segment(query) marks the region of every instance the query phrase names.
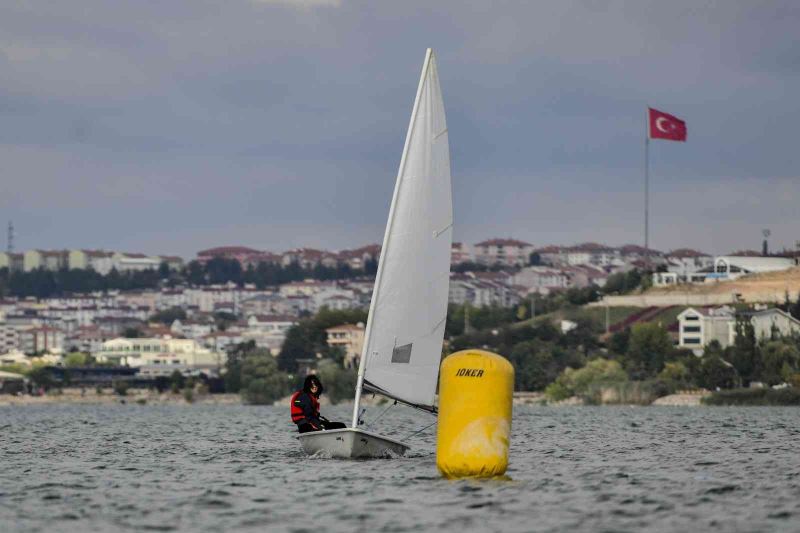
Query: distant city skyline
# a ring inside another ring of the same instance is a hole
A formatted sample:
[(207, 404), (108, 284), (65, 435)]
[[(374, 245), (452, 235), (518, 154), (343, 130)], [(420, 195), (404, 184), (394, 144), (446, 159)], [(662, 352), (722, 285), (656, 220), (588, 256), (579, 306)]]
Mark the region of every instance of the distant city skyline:
[(456, 240), (473, 243), (491, 237), (515, 237), (539, 246), (597, 241), (614, 245), (643, 243), (643, 146), (647, 105), (686, 119), (689, 134), (687, 143), (651, 144), (650, 245), (659, 251), (690, 246), (716, 255), (743, 248), (760, 249), (762, 228), (771, 229), (770, 249), (793, 248), (799, 237), (797, 134), (800, 54), (794, 37), (800, 24), (800, 6), (791, 1), (675, 3), (656, 2), (585, 4), (553, 1), (507, 5), (414, 2), (390, 3), (326, 0), (234, 0), (221, 5), (185, 1), (154, 5), (130, 1), (81, 0), (70, 4), (5, 3), (0, 8), (0, 221), (16, 223), (16, 249), (101, 248), (190, 257), (200, 249), (235, 244), (278, 250), (300, 247), (343, 249), (381, 241), (424, 48), (436, 49), (451, 141)]

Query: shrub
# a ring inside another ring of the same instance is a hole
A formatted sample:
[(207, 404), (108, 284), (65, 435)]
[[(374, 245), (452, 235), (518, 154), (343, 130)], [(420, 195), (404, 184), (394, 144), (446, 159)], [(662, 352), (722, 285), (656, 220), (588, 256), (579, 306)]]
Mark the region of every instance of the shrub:
[(597, 393), (600, 387), (628, 381), (627, 375), (618, 362), (602, 358), (598, 358), (587, 363), (583, 368), (577, 369), (567, 368), (559, 375), (555, 382), (546, 388), (545, 392), (548, 397), (554, 400), (560, 400), (574, 395), (591, 398)]
[(786, 387), (781, 389), (761, 388), (743, 388), (726, 390), (715, 392), (702, 400), (704, 404), (716, 406), (765, 406), (796, 405), (800, 406), (800, 389), (793, 387)]
[(192, 388), (186, 387), (188, 388), (183, 389), (182, 393), (184, 400), (188, 403), (193, 403), (195, 399), (194, 393), (194, 389)]
[(116, 394), (120, 396), (126, 396), (129, 389), (129, 384), (127, 381), (120, 380), (113, 382), (113, 389)]

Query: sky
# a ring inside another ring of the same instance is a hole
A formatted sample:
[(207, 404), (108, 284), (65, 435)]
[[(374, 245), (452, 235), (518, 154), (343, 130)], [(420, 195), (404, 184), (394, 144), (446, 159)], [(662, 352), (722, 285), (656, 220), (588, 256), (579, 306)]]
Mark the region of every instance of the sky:
[(16, 249), (98, 248), (192, 257), (202, 248), (237, 244), (275, 251), (296, 247), (343, 249), (381, 241), (425, 49), (435, 49), (448, 120), (454, 200), (454, 239), (471, 243), (492, 237), (514, 237), (538, 246), (596, 241), (610, 244), (643, 243), (645, 113), (648, 105), (686, 120), (688, 142), (651, 141), (651, 246), (662, 250), (689, 247), (716, 254), (760, 247), (762, 228), (771, 229), (771, 248), (793, 247), (800, 238), (800, 148), (798, 141), (800, 82), (800, 3), (793, 1), (540, 1), (532, 2), (288, 0), (116, 0), (6, 0), (0, 4), (0, 223), (14, 220)]

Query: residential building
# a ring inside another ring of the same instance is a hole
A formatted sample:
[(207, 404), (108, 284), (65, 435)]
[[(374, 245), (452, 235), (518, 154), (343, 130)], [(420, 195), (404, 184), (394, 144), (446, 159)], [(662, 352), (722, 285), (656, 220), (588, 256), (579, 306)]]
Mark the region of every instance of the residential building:
[(475, 273), (469, 272), (464, 274), (454, 273), (450, 274), (449, 294), (448, 299), (449, 303), (460, 305), (467, 303), (476, 307), (496, 305), (506, 307), (516, 305), (520, 300), (520, 294), (510, 286), (501, 281), (478, 277)]
[(275, 356), (279, 352), (285, 340), (288, 330), (293, 326), (297, 324), (297, 320), (294, 316), (286, 315), (252, 315), (247, 318), (247, 328), (242, 333), (242, 338), (246, 341), (253, 340), (257, 346), (269, 349)]
[(774, 335), (787, 336), (800, 334), (800, 322), (780, 309), (774, 308), (742, 313), (737, 316), (732, 307), (724, 306), (719, 308), (688, 308), (678, 315), (679, 331), (679, 340), (678, 345), (683, 348), (691, 348), (696, 354), (700, 355), (706, 345), (715, 340), (724, 348), (733, 345), (736, 337), (736, 318), (750, 321), (753, 326), (756, 338), (760, 340), (769, 339)]
[(200, 339), (213, 332), (216, 328), (214, 321), (205, 320), (175, 319), (171, 325), (170, 329), (173, 335), (179, 336), (191, 339)]
[(131, 253), (115, 252), (112, 257), (112, 267), (119, 272), (132, 272), (156, 269), (160, 266), (161, 260), (159, 256), (149, 256), (139, 253)]
[(474, 253), (475, 261), (481, 264), (488, 265), (493, 265), (498, 264), (510, 266), (521, 266), (528, 265), (530, 260), (530, 255), (533, 251), (533, 246), (526, 242), (513, 239), (506, 239), (496, 238), (480, 242), (474, 245)]
[(46, 353), (59, 354), (63, 352), (65, 336), (64, 332), (59, 329), (45, 326), (22, 329), (19, 333), (19, 349), (26, 354), (33, 355), (41, 353)]
[(712, 266), (714, 262), (713, 256), (692, 249), (684, 248), (671, 251), (665, 254), (665, 258), (667, 262), (667, 271), (677, 274), (687, 280), (690, 275)]
[(247, 247), (241, 246), (223, 246), (200, 251), (197, 254), (197, 261), (204, 264), (212, 259), (217, 258), (232, 260), (236, 260), (244, 267), (252, 263), (257, 264), (260, 258), (266, 259), (265, 255), (269, 252), (264, 252)]
[(3, 323), (0, 326), (0, 354), (3, 354), (17, 350), (20, 348), (19, 340), (19, 332), (17, 328)]
[(223, 331), (215, 331), (207, 335), (202, 339), (204, 346), (214, 352), (228, 352), (229, 349), (241, 343), (246, 342), (246, 339), (241, 332)]
[(0, 268), (8, 268), (10, 272), (15, 272), (24, 270), (24, 256), (22, 253), (18, 253), (0, 252)]
[(169, 376), (176, 370), (187, 375), (202, 373), (217, 375), (226, 362), (227, 356), (222, 352), (216, 352), (200, 346), (197, 341), (190, 339), (152, 338), (139, 338), (133, 339), (117, 338), (105, 342), (96, 356), (99, 362), (110, 362), (121, 365), (140, 368), (140, 374), (144, 376)]
[(362, 354), (365, 332), (365, 328), (364, 324), (359, 322), (358, 324), (346, 324), (326, 329), (327, 337), (327, 344), (332, 347), (336, 347), (342, 349), (344, 353), (344, 359), (343, 363), (345, 368), (357, 368)]
[(26, 273), (36, 269), (41, 269), (55, 271), (68, 267), (68, 250), (49, 251), (43, 250), (30, 250), (23, 253), (23, 269)]
[(114, 253), (109, 251), (99, 250), (70, 250), (68, 257), (68, 264), (70, 269), (90, 269), (102, 275), (106, 275), (113, 269), (113, 259)]
[(451, 246), (451, 265), (469, 262), (474, 262), (474, 257), (470, 249), (469, 245), (461, 242), (453, 242)]
[(11, 365), (19, 365), (27, 367), (30, 367), (32, 362), (25, 354), (17, 350), (13, 350), (8, 352), (0, 352), (0, 366)]
[(337, 257), (338, 261), (343, 264), (347, 264), (352, 270), (363, 270), (369, 261), (373, 261), (377, 263), (380, 255), (381, 246), (377, 244), (371, 244), (352, 250), (345, 250), (338, 252)]

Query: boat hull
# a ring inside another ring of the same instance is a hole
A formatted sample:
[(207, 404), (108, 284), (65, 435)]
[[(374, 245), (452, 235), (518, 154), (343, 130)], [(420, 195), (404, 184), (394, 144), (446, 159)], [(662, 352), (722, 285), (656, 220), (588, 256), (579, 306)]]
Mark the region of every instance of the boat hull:
[(298, 437), (306, 453), (313, 455), (318, 454), (334, 458), (347, 459), (370, 458), (382, 458), (403, 455), (410, 447), (401, 442), (355, 428), (346, 428), (304, 433)]

